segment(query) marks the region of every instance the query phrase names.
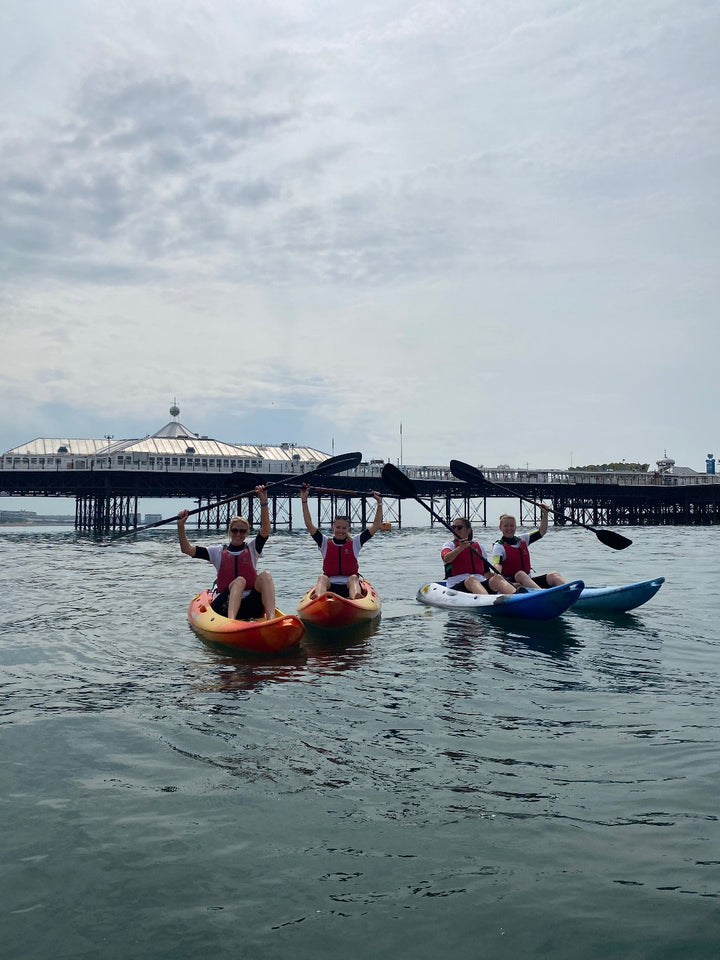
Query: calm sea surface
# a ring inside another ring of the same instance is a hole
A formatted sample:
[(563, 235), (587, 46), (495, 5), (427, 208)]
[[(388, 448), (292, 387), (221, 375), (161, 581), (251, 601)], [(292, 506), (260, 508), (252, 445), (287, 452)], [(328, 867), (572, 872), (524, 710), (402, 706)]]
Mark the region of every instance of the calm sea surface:
[[(380, 534), (364, 549), (362, 569), (384, 598), (383, 617), (373, 631), (333, 646), (309, 635), (298, 652), (270, 660), (228, 655), (203, 645), (186, 624), (190, 596), (211, 582), (212, 567), (181, 555), (171, 528), (129, 538), (99, 540), (60, 528), (0, 529), (0, 659), (3, 955), (14, 960), (42, 958), (308, 958), (429, 958), (717, 959), (720, 955), (720, 704), (720, 529), (627, 528), (634, 546), (618, 554), (581, 529), (553, 530), (532, 552), (537, 572), (553, 568), (593, 585), (666, 576), (658, 596), (636, 612), (609, 619), (569, 613), (556, 622), (527, 627), (425, 608), (413, 599), (419, 585), (440, 575), (441, 530), (409, 529)], [(319, 570), (319, 555), (306, 532), (274, 535), (262, 558), (276, 579), (279, 606), (289, 613)], [(193, 542), (218, 542), (219, 536), (191, 535)]]

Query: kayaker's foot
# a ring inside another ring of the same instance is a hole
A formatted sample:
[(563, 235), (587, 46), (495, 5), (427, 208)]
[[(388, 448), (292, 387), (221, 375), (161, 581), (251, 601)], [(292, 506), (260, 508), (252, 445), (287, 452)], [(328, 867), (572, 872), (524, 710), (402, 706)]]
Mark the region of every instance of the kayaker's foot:
[(523, 586), (520, 586), (516, 588), (515, 593), (519, 594), (524, 593), (529, 593), (528, 588)]

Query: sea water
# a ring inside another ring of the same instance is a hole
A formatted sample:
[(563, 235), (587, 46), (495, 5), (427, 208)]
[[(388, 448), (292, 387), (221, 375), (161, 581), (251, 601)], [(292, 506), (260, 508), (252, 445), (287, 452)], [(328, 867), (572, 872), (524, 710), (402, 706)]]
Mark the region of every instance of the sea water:
[[(362, 552), (362, 571), (384, 598), (381, 621), (339, 642), (308, 634), (299, 649), (274, 658), (243, 656), (208, 647), (191, 632), (185, 614), (191, 596), (212, 581), (212, 567), (180, 554), (172, 528), (113, 540), (52, 528), (0, 529), (0, 617), (3, 954), (13, 960), (123, 958), (414, 958), (593, 958), (715, 960), (720, 956), (719, 705), (720, 532), (715, 528), (622, 528), (635, 542), (624, 552), (613, 552), (580, 527), (553, 531), (532, 549), (534, 567), (599, 586), (663, 576), (668, 580), (656, 597), (633, 613), (606, 618), (569, 612), (554, 622), (533, 625), (423, 607), (414, 600), (418, 586), (441, 575), (442, 529), (404, 529), (378, 534)], [(319, 554), (305, 531), (273, 535), (262, 560), (274, 575), (280, 607), (290, 613), (319, 570)], [(190, 533), (192, 542), (218, 542), (219, 536)], [(475, 530), (481, 542), (492, 540), (491, 531)]]

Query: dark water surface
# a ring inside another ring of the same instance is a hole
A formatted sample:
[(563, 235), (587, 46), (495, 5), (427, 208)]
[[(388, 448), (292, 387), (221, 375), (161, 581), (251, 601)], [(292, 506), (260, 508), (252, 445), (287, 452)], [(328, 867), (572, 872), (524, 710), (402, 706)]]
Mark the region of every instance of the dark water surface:
[[(333, 646), (309, 635), (298, 652), (267, 660), (228, 655), (203, 645), (186, 625), (187, 603), (211, 579), (212, 567), (180, 555), (172, 530), (103, 542), (64, 529), (0, 530), (0, 580), (5, 601), (0, 617), (3, 954), (10, 958), (330, 958), (677, 958), (701, 960), (720, 957), (719, 704), (720, 530), (663, 528), (625, 530), (636, 542), (623, 553), (612, 552), (581, 528), (552, 532), (533, 552), (535, 566), (600, 584), (667, 576), (661, 592), (638, 612), (607, 619), (569, 613), (553, 623), (526, 627), (421, 607), (413, 598), (420, 584), (439, 575), (438, 552), (443, 532), (415, 529), (380, 534), (364, 549), (362, 569), (384, 597), (383, 617), (373, 630)], [(318, 554), (306, 533), (273, 536), (263, 558), (276, 579), (279, 605), (289, 613), (318, 571)], [(682, 555), (691, 542), (701, 566)]]

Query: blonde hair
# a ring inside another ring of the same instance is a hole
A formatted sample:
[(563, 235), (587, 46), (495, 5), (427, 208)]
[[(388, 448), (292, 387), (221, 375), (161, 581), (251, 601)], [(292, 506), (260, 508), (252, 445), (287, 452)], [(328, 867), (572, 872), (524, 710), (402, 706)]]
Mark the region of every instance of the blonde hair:
[(231, 528), (233, 524), (239, 521), (244, 523), (248, 529), (248, 534), (250, 530), (250, 524), (246, 517), (237, 515), (231, 518), (228, 525), (227, 536), (230, 540), (232, 536), (231, 532)]
[(500, 515), (498, 523), (502, 523), (503, 519), (509, 519), (515, 521), (513, 522), (517, 522), (515, 516), (505, 513), (504, 513)]

